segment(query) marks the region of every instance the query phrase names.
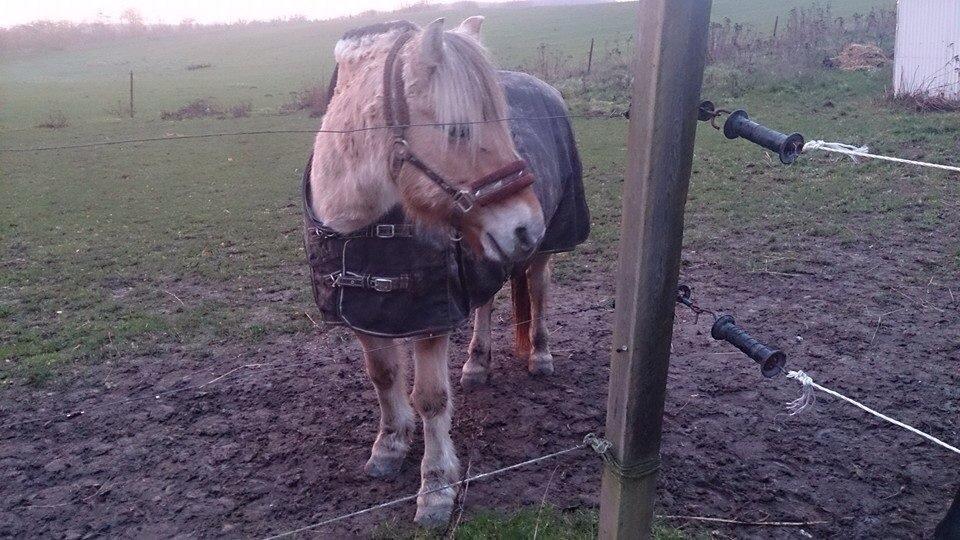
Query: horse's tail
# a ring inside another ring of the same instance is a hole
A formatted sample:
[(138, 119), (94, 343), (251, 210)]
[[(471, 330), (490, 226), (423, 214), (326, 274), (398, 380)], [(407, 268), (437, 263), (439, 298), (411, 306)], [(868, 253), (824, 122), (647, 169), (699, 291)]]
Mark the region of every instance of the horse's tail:
[(515, 351), (517, 356), (524, 359), (528, 357), (532, 348), (530, 338), (531, 316), (531, 307), (529, 290), (525, 266), (517, 269), (511, 274), (511, 296), (514, 310), (515, 332)]

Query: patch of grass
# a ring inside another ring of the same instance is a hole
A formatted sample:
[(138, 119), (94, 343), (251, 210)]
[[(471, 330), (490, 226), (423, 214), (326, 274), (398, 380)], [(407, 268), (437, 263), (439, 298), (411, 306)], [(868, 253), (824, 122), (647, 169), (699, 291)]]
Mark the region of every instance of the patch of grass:
[(263, 340), (267, 333), (267, 328), (262, 325), (257, 324), (246, 327), (244, 330), (244, 337), (247, 342), (252, 343), (257, 343)]
[(218, 104), (211, 100), (203, 98), (194, 100), (174, 111), (161, 111), (160, 116), (161, 120), (181, 120), (195, 118), (217, 117), (221, 118), (225, 116), (225, 112)]
[(43, 353), (24, 357), (17, 360), (6, 359), (7, 364), (0, 372), (0, 382), (5, 382), (10, 372), (27, 384), (33, 386), (39, 386), (53, 379), (63, 364), (59, 353), (52, 353)]
[(203, 98), (194, 100), (182, 107), (174, 111), (161, 111), (160, 116), (161, 120), (179, 120), (205, 118), (212, 118), (225, 119), (228, 115), (234, 118), (244, 118), (249, 117), (252, 107), (251, 102), (242, 102), (229, 107), (225, 108), (212, 99)]
[[(913, 111), (920, 112), (960, 112), (960, 97), (943, 95), (930, 90), (920, 90), (909, 92), (894, 93), (892, 89), (888, 89), (885, 98), (887, 104)], [(960, 69), (960, 62), (958, 62), (958, 69)]]
[(249, 117), (252, 109), (252, 105), (248, 102), (243, 102), (233, 106), (229, 108), (230, 115), (234, 118), (244, 118)]
[(63, 112), (58, 110), (59, 111), (53, 111), (49, 113), (37, 123), (36, 127), (44, 129), (62, 129), (69, 126), (69, 122), (66, 116)]
[[(541, 512), (539, 507), (525, 508), (509, 515), (492, 512), (482, 512), (461, 522), (452, 537), (459, 540), (484, 540), (488, 539), (509, 540), (519, 540), (537, 537), (546, 540), (576, 540), (597, 538), (597, 513), (592, 510), (579, 509), (571, 512), (563, 512), (551, 506), (545, 506)], [(401, 539), (438, 540), (442, 538), (441, 533), (417, 529), (407, 524), (393, 523), (380, 526), (373, 534), (373, 538), (382, 539)], [(697, 532), (686, 532), (658, 522), (654, 525), (653, 540), (680, 540), (705, 537)]]
[(290, 92), (290, 100), (280, 106), (279, 111), (280, 114), (291, 114), (306, 110), (310, 112), (310, 116), (315, 118), (323, 115), (326, 109), (328, 88), (322, 85), (314, 85), (295, 92)]

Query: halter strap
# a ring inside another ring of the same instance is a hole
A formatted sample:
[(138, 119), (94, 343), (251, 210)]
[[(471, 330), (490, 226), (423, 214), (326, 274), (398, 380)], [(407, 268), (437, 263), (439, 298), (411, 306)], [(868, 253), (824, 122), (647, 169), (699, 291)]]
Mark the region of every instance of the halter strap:
[(384, 96), (386, 125), (390, 127), (397, 138), (403, 138), (406, 127), (409, 123), (409, 108), (406, 100), (402, 75), (403, 63), (397, 59), (403, 46), (413, 37), (413, 32), (407, 31), (398, 38), (388, 53), (385, 64), (383, 78), (383, 92)]
[(459, 217), (469, 212), (477, 205), (483, 205), (508, 198), (523, 189), (533, 184), (533, 176), (527, 173), (525, 164), (522, 160), (512, 163), (492, 174), (470, 183), (468, 189), (461, 188), (452, 184), (418, 157), (411, 149), (405, 137), (406, 131), (410, 124), (409, 106), (406, 98), (403, 71), (404, 65), (399, 53), (413, 36), (413, 31), (406, 31), (399, 36), (389, 51), (385, 62), (383, 78), (384, 112), (386, 123), (394, 135), (393, 147), (389, 159), (389, 168), (392, 179), (396, 182), (404, 164), (408, 163), (417, 169), (454, 200), (455, 209), (459, 211)]

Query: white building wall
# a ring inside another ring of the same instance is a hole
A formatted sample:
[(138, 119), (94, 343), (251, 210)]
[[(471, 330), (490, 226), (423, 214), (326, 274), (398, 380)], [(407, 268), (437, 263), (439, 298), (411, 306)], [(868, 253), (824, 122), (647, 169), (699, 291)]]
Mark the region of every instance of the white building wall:
[(898, 0), (898, 14), (894, 69), (894, 89), (896, 93), (906, 93), (923, 92), (935, 95), (960, 96), (960, 18), (960, 0)]

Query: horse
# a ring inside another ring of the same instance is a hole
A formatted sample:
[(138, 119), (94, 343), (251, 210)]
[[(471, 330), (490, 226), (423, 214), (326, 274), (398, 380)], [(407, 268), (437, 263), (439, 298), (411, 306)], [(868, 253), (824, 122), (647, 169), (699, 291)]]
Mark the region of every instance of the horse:
[[(441, 18), (423, 28), (403, 20), (350, 30), (335, 44), (336, 64), (325, 113), (303, 179), (305, 238), (315, 296), (325, 322), (350, 326), (363, 349), (366, 370), (376, 391), (381, 413), (378, 432), (363, 470), (373, 478), (396, 476), (411, 445), (417, 413), (423, 425), (424, 448), (415, 522), (426, 527), (446, 524), (451, 515), (456, 491), (448, 485), (459, 480), (460, 466), (450, 434), (453, 411), (448, 373), (449, 331), (474, 312), (474, 331), (459, 381), (467, 389), (484, 385), (490, 378), (492, 299), (509, 277), (516, 321), (516, 350), (534, 376), (550, 376), (555, 370), (544, 319), (552, 253), (571, 249), (585, 239), (589, 229), (579, 161), (565, 105), (558, 91), (530, 75), (496, 71), (480, 39), (482, 16), (473, 16), (446, 32)], [(410, 336), (415, 371), (412, 393), (408, 396), (406, 364), (408, 352), (397, 339)]]

